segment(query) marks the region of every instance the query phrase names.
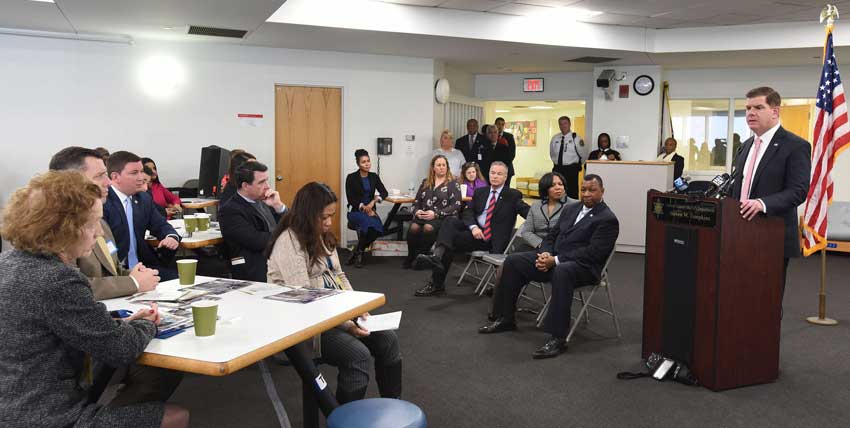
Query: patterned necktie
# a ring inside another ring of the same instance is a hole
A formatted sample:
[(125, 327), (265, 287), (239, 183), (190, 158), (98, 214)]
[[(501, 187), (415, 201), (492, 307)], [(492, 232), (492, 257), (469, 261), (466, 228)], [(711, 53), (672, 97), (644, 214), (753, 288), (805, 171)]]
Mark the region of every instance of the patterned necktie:
[(741, 195), (741, 200), (750, 199), (750, 193), (755, 167), (756, 161), (757, 161), (762, 141), (760, 137), (756, 137), (754, 143), (753, 150), (752, 148), (753, 155), (752, 159), (745, 171), (745, 179), (744, 183), (742, 187)]
[(133, 205), (130, 196), (125, 201), (124, 205), (126, 217), (128, 225), (129, 239), (130, 239), (127, 258), (128, 268), (131, 269), (138, 263), (137, 246), (136, 236), (134, 231), (133, 212)]
[(565, 136), (562, 135), (559, 148), (558, 160), (557, 165), (563, 165), (563, 156), (565, 140)]
[(483, 229), (484, 240), (488, 242), (491, 238), (491, 221), (493, 214), (497, 198), (497, 194), (496, 190), (492, 190), (490, 199), (487, 206), (486, 213), (486, 217)]

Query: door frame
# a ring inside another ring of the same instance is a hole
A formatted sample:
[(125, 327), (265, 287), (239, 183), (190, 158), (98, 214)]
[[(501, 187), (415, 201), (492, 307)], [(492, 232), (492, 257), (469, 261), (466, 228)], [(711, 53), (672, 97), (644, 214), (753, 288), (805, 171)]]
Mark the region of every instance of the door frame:
[[(340, 205), (339, 212), (340, 223), (338, 226), (338, 230), (341, 242), (337, 244), (338, 246), (347, 242), (347, 228), (343, 227), (343, 218), (345, 217), (347, 206), (347, 200), (345, 197), (345, 166), (344, 158), (346, 141), (345, 136), (347, 132), (346, 107), (346, 101), (348, 97), (348, 89), (342, 82), (334, 81), (326, 84), (314, 81), (305, 81), (291, 80), (293, 81), (275, 82), (272, 88), (272, 100), (274, 115), (274, 122), (276, 125), (276, 101), (275, 88), (279, 86), (294, 86), (320, 88), (326, 88), (341, 89), (341, 94), (340, 113), (341, 117), (340, 140), (339, 157), (340, 155), (340, 180), (339, 185), (340, 193), (337, 197)], [(276, 129), (273, 136), (275, 143), (277, 139)]]

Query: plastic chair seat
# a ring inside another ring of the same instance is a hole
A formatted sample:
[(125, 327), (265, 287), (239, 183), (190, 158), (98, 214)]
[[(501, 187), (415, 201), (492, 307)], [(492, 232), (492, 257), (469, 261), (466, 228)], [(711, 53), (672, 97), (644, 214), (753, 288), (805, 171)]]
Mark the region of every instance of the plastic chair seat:
[(488, 251), (473, 251), (469, 254), (473, 257), (477, 257), (480, 258), (490, 254)]
[(406, 401), (386, 398), (370, 398), (347, 403), (334, 410), (328, 418), (327, 423), (328, 428), (427, 428), (427, 423), (425, 415), (419, 407)]
[(501, 266), (507, 258), (507, 254), (488, 254), (482, 257), (482, 259), (485, 262), (490, 263), (497, 266)]

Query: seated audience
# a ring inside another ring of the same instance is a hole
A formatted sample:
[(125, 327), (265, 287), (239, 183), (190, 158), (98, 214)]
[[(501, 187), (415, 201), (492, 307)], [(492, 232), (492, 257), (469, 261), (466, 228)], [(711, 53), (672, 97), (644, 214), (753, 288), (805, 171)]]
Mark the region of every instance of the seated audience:
[(522, 200), (522, 194), (518, 191), (505, 186), (508, 170), (503, 162), (495, 162), (490, 169), (490, 186), (477, 189), (472, 200), (462, 214), (462, 220), (452, 217), (447, 218), (440, 227), (433, 255), (429, 256), (421, 254), (416, 259), (418, 266), (430, 266), (432, 270), (432, 278), (426, 285), (415, 292), (415, 296), (431, 296), (445, 293), (445, 279), (452, 262), (455, 252), (473, 251), (477, 250), (501, 253), (505, 250), (511, 238), (517, 215), (526, 216), (530, 207)]
[(539, 189), (542, 199), (532, 203), (525, 221), (518, 231), (519, 239), (528, 251), (539, 247), (552, 228), (557, 224), (564, 205), (570, 202), (575, 202), (566, 196), (563, 176), (555, 171), (543, 175), (539, 181)]
[(470, 198), (474, 195), (475, 190), (482, 187), (486, 187), (487, 183), (483, 178), (481, 170), (476, 162), (467, 162), (462, 167), (461, 174), (458, 178), (459, 184), (466, 184), (466, 193), (462, 196)]
[(665, 140), (663, 148), (663, 152), (659, 154), (655, 160), (673, 162), (674, 164), (674, 179), (681, 177), (684, 167), (684, 158), (676, 153), (677, 143), (674, 137), (670, 137)]
[(512, 178), (515, 174), (513, 163), (516, 156), (516, 147), (513, 135), (504, 131), (505, 122), (503, 118), (497, 118), (495, 124), (488, 127), (487, 132), (488, 139), (493, 146), (491, 151), (490, 162), (499, 161), (505, 163), (508, 167), (508, 176), (505, 185), (510, 188)]
[(614, 248), (619, 232), (618, 219), (603, 201), (604, 189), (602, 179), (594, 174), (587, 174), (581, 185), (581, 203), (571, 204), (564, 208), (557, 225), (550, 232), (536, 251), (510, 254), (505, 261), (500, 284), (495, 290), (492, 315), (495, 320), (480, 328), (478, 333), (487, 334), (516, 329), (515, 317), (516, 302), (522, 288), (530, 281), (549, 281), (553, 286), (546, 317), (544, 330), (551, 336), (544, 345), (532, 354), (535, 359), (555, 357), (566, 350), (566, 336), (571, 319), (570, 315), (574, 288), (598, 282), (604, 265)]
[[(104, 217), (114, 235), (118, 249), (118, 257), (128, 269), (133, 269), (140, 261), (147, 267), (158, 269), (160, 276), (163, 281), (177, 278), (177, 269), (164, 265), (172, 260), (179, 245), (180, 237), (174, 229), (156, 209), (150, 195), (141, 190), (143, 183), (141, 158), (130, 152), (118, 151), (109, 156), (107, 167), (112, 184), (104, 208)], [(145, 240), (145, 230), (160, 241), (156, 252)]]
[(161, 183), (156, 164), (151, 158), (142, 158), (142, 162), (146, 172), (150, 177), (150, 183), (147, 190), (152, 196), (154, 203), (165, 210), (168, 219), (170, 219), (182, 211), (182, 207), (180, 198), (169, 190)]
[[(342, 270), (336, 249), (337, 243), (331, 229), (336, 211), (337, 197), (329, 187), (312, 181), (298, 191), (289, 210), (275, 230), (268, 249), (268, 280), (273, 283), (301, 287), (352, 290), (351, 284)], [(395, 331), (370, 332), (353, 321), (348, 320), (314, 338), (313, 345), (324, 361), (339, 369), (336, 397), (340, 404), (364, 398), (369, 382), (370, 360), (373, 355), (376, 381), (381, 397), (400, 398), (402, 386), (402, 359)]]
[(228, 169), (228, 173), (222, 178), (221, 185), (222, 190), (219, 196), (219, 206), (220, 206), (227, 202), (236, 192), (236, 185), (233, 183), (232, 178), (235, 174), (235, 170), (246, 162), (252, 162), (257, 160), (252, 154), (240, 149), (236, 149), (230, 152), (230, 156)]
[[(158, 270), (146, 268), (141, 262), (131, 270), (126, 269), (119, 263), (117, 246), (109, 225), (101, 219), (102, 236), (97, 236), (95, 244), (91, 249), (91, 253), (76, 260), (76, 265), (89, 280), (95, 300), (101, 300), (130, 295), (155, 289), (159, 281)], [(105, 165), (98, 153), (90, 149), (72, 146), (61, 150), (52, 157), (49, 166), (49, 170), (77, 170), (101, 189), (102, 202), (106, 201), (110, 183)]]
[(417, 255), (428, 251), (433, 244), (441, 223), (444, 219), (455, 216), (462, 205), (462, 198), (459, 185), (454, 179), (447, 165), (447, 158), (442, 155), (436, 155), (431, 159), (428, 178), (424, 180), (416, 196), (413, 212), (413, 217), (407, 234), (408, 255), (403, 264), (403, 268), (409, 269)]
[(188, 427), (189, 414), (185, 409), (157, 400), (149, 400), (140, 395), (122, 401), (122, 396), (139, 392), (129, 384), (111, 401), (92, 392), (92, 385), (101, 381), (92, 372), (92, 361), (116, 367), (133, 364), (156, 334), (160, 318), (155, 304), (122, 320), (112, 319), (103, 304), (94, 301), (88, 280), (76, 269), (74, 261), (89, 254), (100, 234), (100, 220), (102, 212), (102, 189), (77, 171), (50, 171), (35, 178), (12, 195), (3, 213), (2, 235), (16, 248), (0, 255), (0, 339), (0, 367), (3, 367), (0, 384), (0, 418), (5, 428), (56, 427)]
[(260, 162), (254, 161), (244, 163), (234, 170), (231, 181), (237, 189), (234, 195), (220, 207), (218, 214), (220, 227), (230, 260), (232, 278), (266, 283), (267, 261), (264, 252), (270, 241), (270, 237), (286, 208), (280, 198), (279, 192), (270, 189), (268, 168)]
[(376, 204), (381, 202), (383, 198), (387, 197), (388, 193), (379, 176), (371, 171), (371, 161), (368, 152), (363, 149), (357, 149), (355, 154), (358, 170), (346, 176), (345, 188), (347, 200), (350, 211), (347, 215), (348, 227), (357, 231), (358, 241), (347, 264), (362, 267), (363, 256), (365, 249), (384, 233), (383, 224), (376, 211)]
[(460, 150), (454, 148), (451, 131), (444, 129), (441, 133), (440, 140), (439, 138), (440, 147), (433, 152), (432, 157), (439, 155), (444, 156), (447, 160), (450, 174), (456, 175), (460, 173), (461, 168), (465, 161), (465, 158), (463, 154)]
[(598, 149), (591, 152), (588, 157), (588, 160), (603, 160), (618, 161), (622, 160), (619, 152), (618, 152), (610, 148), (611, 144), (610, 135), (606, 133), (600, 133), (597, 140)]

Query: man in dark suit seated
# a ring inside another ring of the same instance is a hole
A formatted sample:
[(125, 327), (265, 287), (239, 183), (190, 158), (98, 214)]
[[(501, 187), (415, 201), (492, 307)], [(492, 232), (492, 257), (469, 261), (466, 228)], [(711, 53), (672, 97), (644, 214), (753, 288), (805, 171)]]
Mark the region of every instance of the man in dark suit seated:
[(512, 235), (517, 215), (526, 216), (530, 207), (522, 200), (522, 195), (519, 191), (504, 186), (508, 172), (507, 166), (501, 162), (494, 162), (491, 166), (489, 174), (491, 186), (476, 189), (468, 207), (462, 212), (463, 220), (453, 217), (447, 218), (439, 230), (433, 255), (418, 255), (417, 266), (430, 266), (432, 270), (432, 279), (426, 285), (415, 292), (415, 296), (431, 296), (445, 293), (445, 279), (456, 251), (489, 251), (493, 253), (502, 253), (507, 247)]
[(466, 162), (475, 162), (480, 165), (484, 161), (487, 154), (488, 140), (485, 136), (479, 133), (479, 122), (475, 119), (468, 119), (467, 126), (468, 134), (458, 138), (455, 143), (455, 148), (461, 151), (465, 158)]
[(267, 282), (267, 258), (263, 255), (272, 233), (286, 207), (281, 201), (279, 193), (270, 189), (268, 169), (264, 164), (257, 162), (247, 162), (235, 169), (230, 179), (236, 186), (236, 192), (219, 210), (218, 214), (221, 231), (229, 253), (232, 278), (261, 282)]
[[(162, 281), (178, 278), (176, 269), (164, 265), (173, 259), (180, 242), (180, 236), (175, 230), (157, 210), (149, 193), (143, 191), (143, 169), (141, 158), (134, 154), (126, 151), (117, 151), (110, 156), (107, 163), (107, 169), (112, 183), (103, 210), (104, 216), (117, 242), (119, 260), (129, 269), (133, 269), (140, 262), (149, 268), (156, 268)], [(144, 240), (146, 230), (160, 241), (156, 251)]]
[(618, 220), (615, 215), (602, 200), (604, 192), (602, 179), (594, 174), (587, 174), (581, 185), (581, 202), (572, 204), (564, 208), (557, 225), (551, 230), (537, 251), (510, 254), (505, 261), (500, 283), (495, 292), (493, 314), (495, 320), (479, 329), (479, 333), (486, 334), (516, 329), (514, 314), (520, 290), (530, 281), (549, 281), (553, 286), (544, 329), (551, 336), (543, 346), (532, 354), (535, 359), (555, 357), (566, 350), (566, 335), (569, 326), (573, 291), (576, 287), (592, 284), (599, 281), (604, 264), (614, 248), (619, 232)]
[[(101, 220), (103, 235), (98, 236), (90, 254), (77, 259), (76, 263), (81, 272), (89, 278), (94, 298), (100, 300), (130, 295), (155, 289), (159, 281), (158, 270), (147, 268), (140, 262), (131, 270), (126, 269), (121, 265), (117, 255), (118, 250), (111, 230), (106, 222)], [(72, 146), (61, 150), (52, 157), (48, 167), (52, 170), (77, 170), (101, 188), (103, 203), (107, 199), (110, 183), (106, 167), (98, 152), (87, 148)]]
[(682, 176), (684, 168), (684, 158), (676, 153), (677, 143), (676, 138), (670, 137), (665, 140), (662, 153), (661, 152), (655, 160), (673, 162), (674, 166), (674, 180)]
[[(741, 201), (741, 215), (748, 220), (760, 214), (782, 217), (785, 223), (784, 258), (785, 273), (782, 280), (786, 278), (789, 259), (801, 256), (797, 208), (805, 199), (809, 190), (809, 183), (811, 172), (811, 146), (807, 141), (783, 128), (779, 122), (781, 96), (770, 87), (761, 87), (750, 90), (746, 96), (746, 118), (749, 127), (755, 135), (743, 143), (740, 155), (734, 160), (735, 172), (741, 171), (740, 178), (733, 183), (732, 197)], [(783, 297), (785, 283), (783, 282)]]

